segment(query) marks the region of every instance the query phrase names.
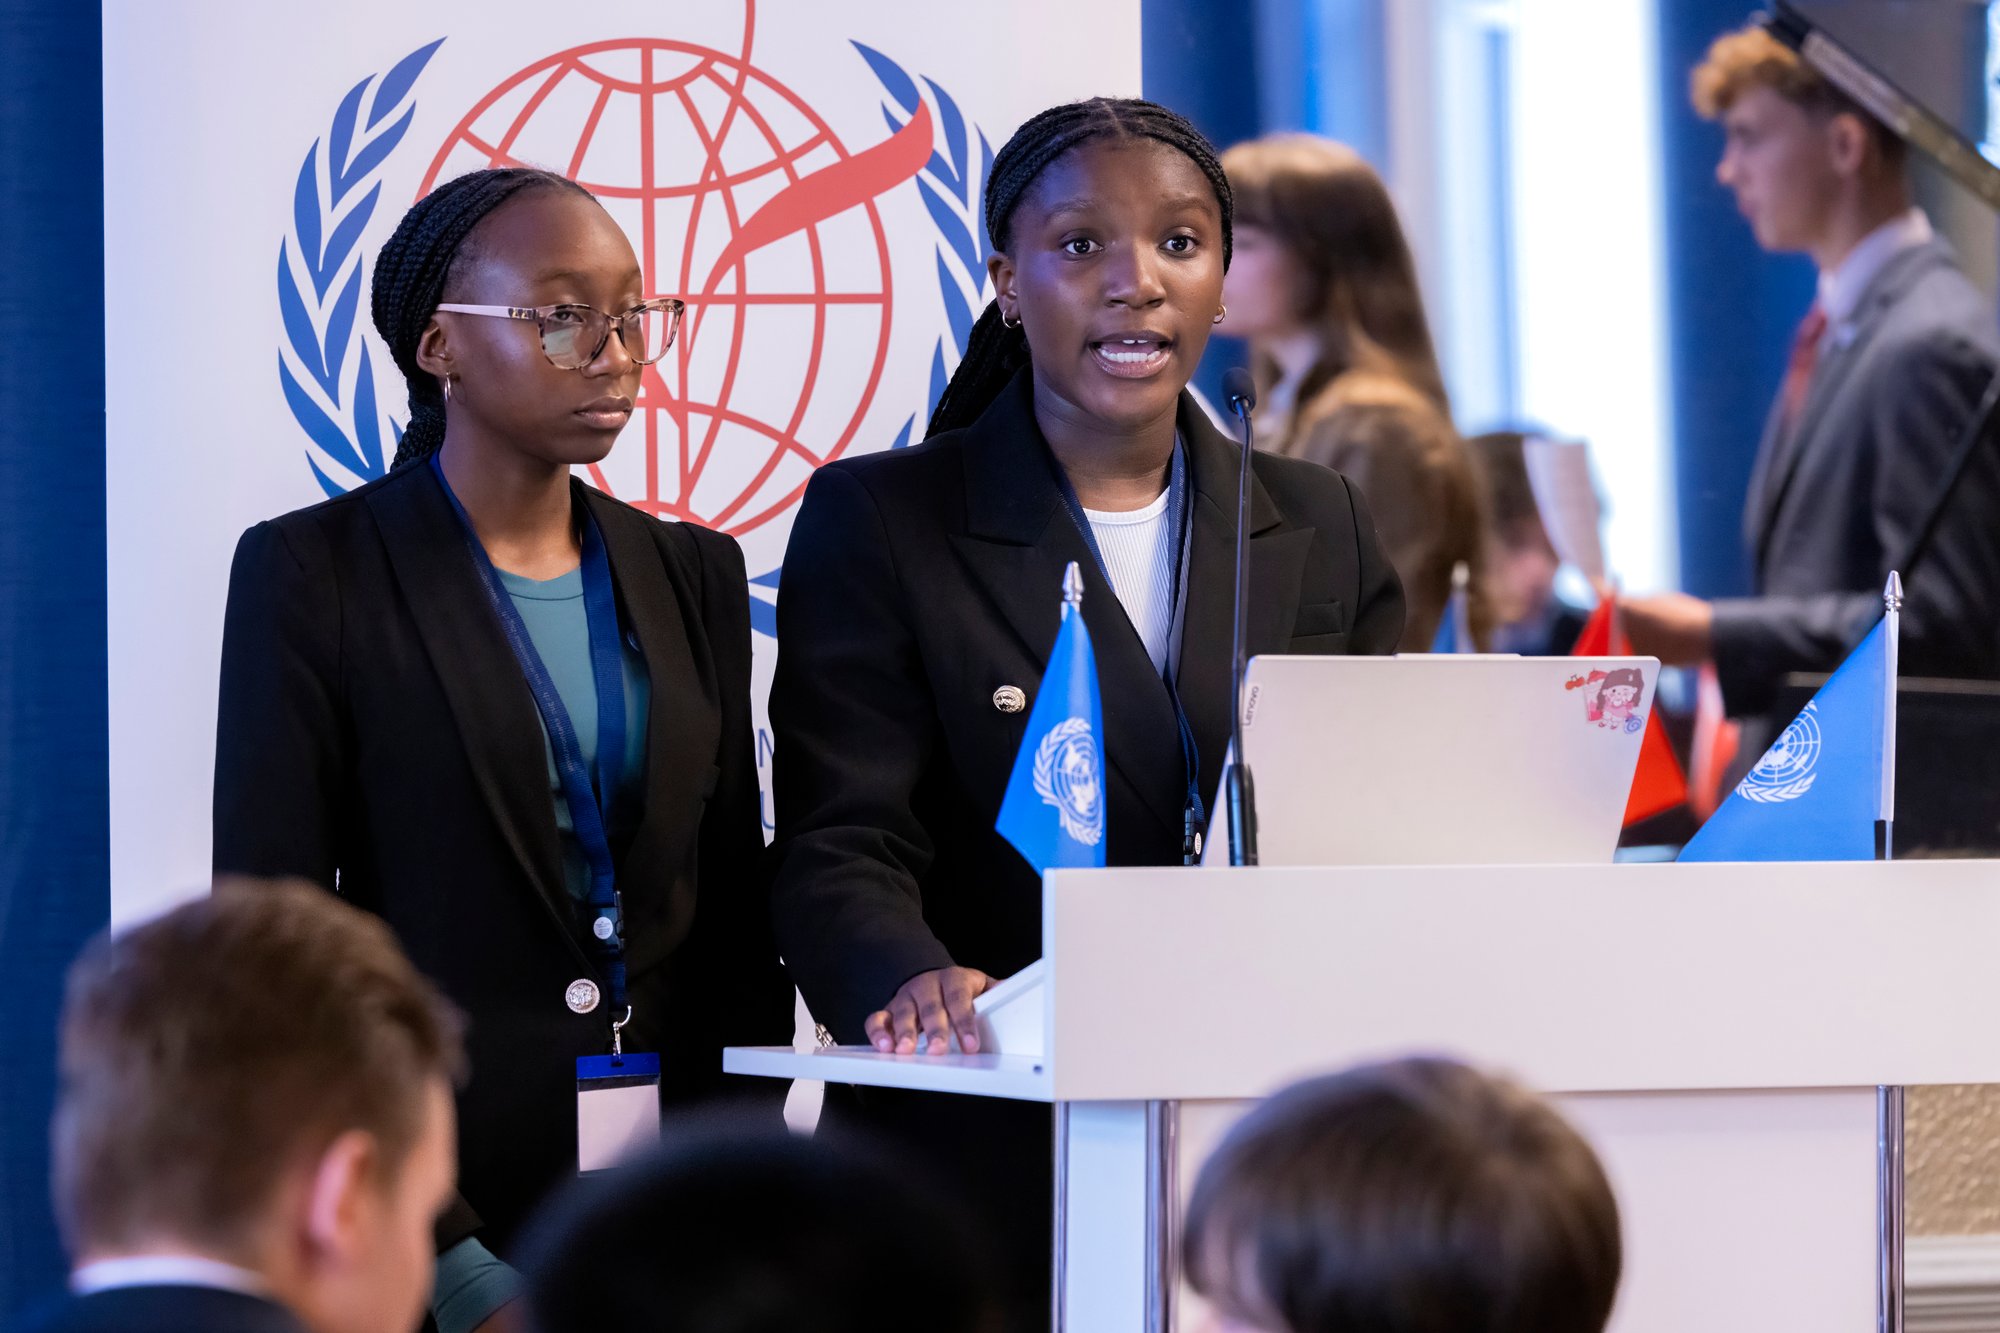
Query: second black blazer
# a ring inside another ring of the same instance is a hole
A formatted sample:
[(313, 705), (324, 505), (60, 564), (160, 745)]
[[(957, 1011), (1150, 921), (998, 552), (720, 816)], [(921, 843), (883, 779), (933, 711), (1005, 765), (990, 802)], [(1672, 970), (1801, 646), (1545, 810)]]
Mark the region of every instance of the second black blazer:
[[(459, 1099), (460, 1189), (501, 1249), (526, 1212), (575, 1168), (575, 1057), (607, 1051), (609, 1004), (579, 1016), (564, 1001), (572, 980), (597, 977), (596, 954), (565, 886), (546, 747), (534, 700), (504, 635), (442, 484), (430, 466), (408, 466), (347, 495), (251, 528), (237, 548), (225, 625), (215, 790), (214, 863), (218, 874), (307, 877), (386, 919), (418, 966), (469, 1014), (470, 1080)], [(749, 701), (750, 611), (741, 553), (731, 539), (692, 526), (664, 523), (572, 481), (603, 534), (624, 626), (644, 657), (651, 686), (641, 818), (615, 846), (633, 1016), (625, 1046), (662, 1055), (664, 1101), (684, 1101), (723, 1090), (722, 1046), (789, 1042), (793, 1012), (756, 875), (763, 838)]]
[[(1167, 689), (1068, 511), (1033, 411), (1031, 372), (1024, 371), (974, 424), (911, 448), (827, 464), (811, 480), (789, 543), (779, 601), (779, 654), (771, 696), (777, 835), (770, 853), (774, 915), (781, 952), (815, 1017), (845, 1043), (861, 1041), (863, 1021), (914, 974), (955, 964), (1004, 977), (1041, 956), (1040, 879), (992, 827), (1058, 627), (1065, 565), (1079, 564), (1103, 699), (1110, 864), (1178, 864), (1185, 785), (1181, 741)], [(1404, 625), (1404, 599), (1358, 493), (1341, 475), (1315, 464), (1261, 454), (1254, 461), (1250, 514), (1249, 651), (1339, 654), (1392, 652)], [(1202, 800), (1212, 799), (1228, 737), (1238, 448), (1184, 393), (1178, 418), (1193, 476), (1192, 545), (1178, 683), (1198, 744)], [(996, 707), (995, 691), (1017, 686), (1029, 706), (1009, 713)]]

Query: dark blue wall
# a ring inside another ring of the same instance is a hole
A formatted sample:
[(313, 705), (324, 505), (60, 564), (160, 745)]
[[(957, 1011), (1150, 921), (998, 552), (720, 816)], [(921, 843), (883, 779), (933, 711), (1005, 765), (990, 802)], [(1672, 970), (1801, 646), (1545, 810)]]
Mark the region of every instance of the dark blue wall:
[(1697, 118), (1688, 99), (1688, 75), (1716, 36), (1745, 23), (1750, 9), (1743, 0), (1659, 0), (1659, 81), (1662, 121), (1668, 332), (1683, 587), (1697, 595), (1716, 596), (1748, 591), (1748, 568), (1741, 538), (1742, 502), (1764, 419), (1782, 376), (1794, 329), (1813, 298), (1814, 272), (1807, 259), (1764, 255), (1714, 171), (1723, 144), (1720, 127)]
[[(104, 366), (96, 326), (103, 303), (101, 12), (96, 1), (0, 0), (0, 289), (0, 519), (0, 1032), (0, 1315), (59, 1287), (65, 1267), (48, 1210), (47, 1126), (52, 1086), (54, 1023), (64, 968), (86, 937), (108, 920)], [(131, 336), (148, 323), (139, 311), (109, 318), (113, 336)]]
[[(1146, 0), (1142, 13), (1142, 79), (1144, 96), (1181, 112), (1221, 150), (1261, 132), (1259, 97), (1260, 65), (1256, 5), (1249, 0)], [(1194, 379), (1195, 387), (1220, 405), (1220, 379), (1228, 368), (1247, 363), (1246, 345), (1235, 339), (1214, 337)]]

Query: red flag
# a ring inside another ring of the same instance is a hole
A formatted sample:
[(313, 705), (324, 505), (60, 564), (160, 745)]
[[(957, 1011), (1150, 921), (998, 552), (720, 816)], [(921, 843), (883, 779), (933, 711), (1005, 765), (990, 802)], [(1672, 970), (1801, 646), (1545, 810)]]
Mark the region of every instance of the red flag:
[(1740, 726), (1727, 718), (1716, 671), (1712, 663), (1703, 666), (1699, 674), (1692, 749), (1689, 806), (1696, 818), (1704, 821), (1715, 811), (1726, 792), (1722, 787), (1735, 761), (1740, 745)]
[[(1623, 823), (1626, 828), (1684, 803), (1688, 796), (1687, 781), (1659, 719), (1657, 700), (1647, 719)], [(1615, 614), (1615, 599), (1604, 598), (1586, 622), (1571, 653), (1576, 656), (1632, 656), (1630, 644)]]

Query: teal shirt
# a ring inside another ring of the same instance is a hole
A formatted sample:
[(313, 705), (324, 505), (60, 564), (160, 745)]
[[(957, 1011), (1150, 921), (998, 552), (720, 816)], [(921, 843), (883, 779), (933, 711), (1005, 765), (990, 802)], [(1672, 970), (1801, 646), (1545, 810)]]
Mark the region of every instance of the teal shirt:
[[(580, 568), (549, 580), (534, 580), (502, 570), (498, 572), (567, 711), (587, 767), (595, 766), (598, 742), (598, 706)], [(621, 643), (626, 711), (626, 749), (620, 796), (627, 801), (643, 790), (650, 687), (644, 661), (628, 640)], [(588, 864), (578, 841), (553, 754), (544, 728), (548, 780), (563, 848), (565, 884), (575, 900), (587, 900), (589, 892)]]
[(497, 1258), (476, 1238), (466, 1238), (445, 1251), (436, 1262), (431, 1311), (439, 1333), (470, 1333), (505, 1305), (521, 1296), (523, 1283), (518, 1272)]

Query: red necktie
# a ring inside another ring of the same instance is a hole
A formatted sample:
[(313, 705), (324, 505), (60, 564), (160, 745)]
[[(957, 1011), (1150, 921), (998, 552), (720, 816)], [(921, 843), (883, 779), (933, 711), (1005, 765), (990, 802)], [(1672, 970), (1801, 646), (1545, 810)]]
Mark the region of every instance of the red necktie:
[(1816, 362), (1820, 343), (1827, 327), (1827, 315), (1816, 300), (1801, 322), (1796, 333), (1782, 389), (1783, 423), (1787, 432), (1795, 427), (1804, 404)]

